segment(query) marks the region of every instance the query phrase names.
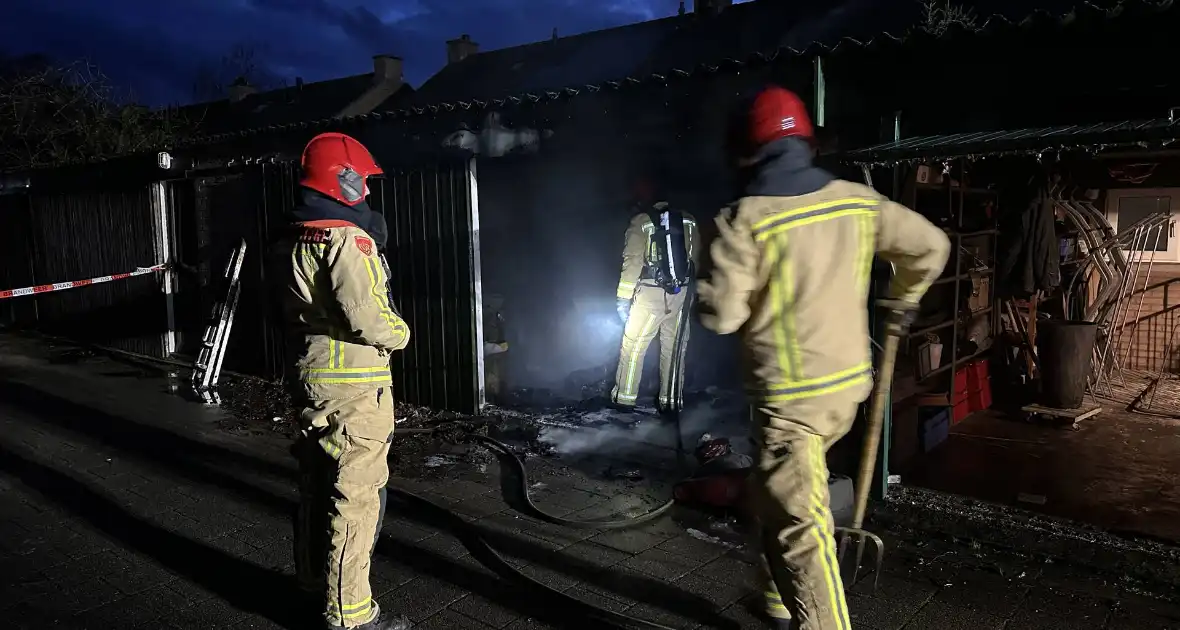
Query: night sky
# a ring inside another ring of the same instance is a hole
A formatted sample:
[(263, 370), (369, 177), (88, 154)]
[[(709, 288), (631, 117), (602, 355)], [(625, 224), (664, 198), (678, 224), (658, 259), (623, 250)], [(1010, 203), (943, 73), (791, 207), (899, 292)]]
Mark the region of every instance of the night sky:
[(256, 58), (273, 74), (292, 82), (296, 76), (315, 81), (371, 71), (373, 54), (393, 54), (405, 58), (406, 79), (418, 86), (445, 64), (445, 42), (467, 32), (486, 50), (549, 39), (555, 26), (563, 36), (672, 15), (678, 10), (678, 0), (369, 0), (77, 0), (9, 0), (0, 20), (0, 51), (12, 56), (41, 52), (63, 62), (83, 58), (93, 61), (118, 84), (133, 89), (141, 101), (154, 104), (191, 100), (194, 77), (202, 65), (214, 64), (237, 44), (256, 49)]
[[(212, 66), (237, 45), (251, 48), (266, 72), (291, 84), (297, 76), (310, 82), (371, 71), (373, 54), (394, 54), (404, 58), (407, 81), (419, 86), (445, 63), (445, 41), (468, 32), (483, 51), (548, 39), (555, 27), (562, 36), (675, 15), (679, 0), (302, 0), (9, 0), (0, 16), (0, 54), (13, 56), (42, 53), (64, 63), (84, 58), (98, 65), (118, 86), (133, 89), (139, 101), (154, 105), (192, 101), (194, 79), (200, 68)], [(963, 3), (975, 6), (979, 13), (1026, 14), (1034, 6), (1058, 10), (1074, 3), (1070, 0), (986, 0)], [(896, 4), (912, 10), (915, 0), (861, 0)]]

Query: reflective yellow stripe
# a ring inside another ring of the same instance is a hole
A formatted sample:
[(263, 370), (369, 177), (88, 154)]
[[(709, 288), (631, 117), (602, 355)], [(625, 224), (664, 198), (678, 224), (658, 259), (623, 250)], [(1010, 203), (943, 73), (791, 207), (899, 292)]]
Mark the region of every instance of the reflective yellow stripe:
[(792, 271), (789, 264), (789, 257), (786, 253), (787, 238), (785, 234), (766, 244), (766, 254), (771, 266), (777, 266), (777, 273), (772, 273), (769, 285), (772, 318), (780, 324), (774, 327), (776, 353), (778, 360), (779, 368), (788, 382), (797, 380), (799, 376), (798, 363), (795, 361), (798, 349), (794, 333), (794, 301), (791, 280)]
[(305, 370), (304, 379), (307, 383), (330, 384), (369, 383), (379, 383), (389, 381), (391, 377), (391, 373), (388, 367), (360, 367), (356, 368), (312, 368)]
[(327, 606), (329, 614), (340, 619), (347, 619), (351, 620), (369, 616), (374, 608), (374, 604), (371, 597), (359, 603), (348, 605), (342, 607), (333, 602), (329, 601)]
[(388, 303), (383, 273), (378, 259), (371, 257), (366, 257), (365, 262), (371, 284), (371, 294), (378, 305), (381, 316), (390, 326), (396, 335), (405, 335), (405, 322), (393, 312)]
[[(658, 318), (653, 314), (648, 313), (647, 309), (638, 309), (634, 312), (647, 319), (640, 320), (639, 333), (637, 338), (632, 341), (630, 352), (627, 358), (628, 364), (626, 381), (622, 384), (617, 396), (619, 402), (633, 402), (637, 399), (638, 391), (638, 384), (643, 362), (643, 355), (640, 340), (651, 334), (658, 322)], [(627, 342), (625, 330), (624, 332), (624, 342)]]
[(753, 224), (752, 229), (756, 241), (764, 241), (772, 236), (794, 228), (846, 216), (865, 215), (872, 215), (876, 213), (877, 200), (858, 198), (846, 198), (776, 213)]
[(851, 625), (844, 596), (838, 561), (835, 551), (835, 541), (831, 534), (830, 513), (824, 495), (828, 477), (823, 454), (823, 440), (820, 436), (812, 434), (807, 438), (810, 443), (808, 448), (811, 465), (807, 467), (811, 473), (812, 503), (809, 508), (815, 521), (811, 531), (817, 542), (821, 563), (824, 569), (823, 576), (830, 605), (836, 626), (841, 630), (851, 630)]
[(342, 447), (336, 441), (334, 435), (329, 435), (322, 438), (318, 442), (325, 453), (334, 460), (339, 460), (339, 459), (343, 452)]
[(631, 299), (634, 295), (636, 284), (635, 282), (623, 281), (621, 280), (618, 285), (616, 292), (616, 296), (620, 299)]
[(865, 362), (821, 377), (777, 383), (767, 389), (750, 391), (750, 395), (765, 402), (784, 402), (834, 393), (853, 387), (871, 380), (872, 368), (870, 363)]

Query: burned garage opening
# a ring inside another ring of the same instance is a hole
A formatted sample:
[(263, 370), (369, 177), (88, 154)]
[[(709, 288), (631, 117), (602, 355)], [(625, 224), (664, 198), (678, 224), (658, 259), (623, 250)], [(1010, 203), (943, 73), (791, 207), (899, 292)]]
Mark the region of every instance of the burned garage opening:
[(853, 152), (846, 156), (884, 178), (892, 171), (901, 184), (899, 200), (943, 226), (955, 249), (943, 275), (923, 300), (920, 316), (909, 332), (895, 372), (887, 469), (896, 482), (964, 495), (1091, 523), (1112, 531), (1180, 541), (1180, 505), (1171, 482), (1180, 450), (1180, 341), (1176, 311), (1180, 253), (1174, 225), (1180, 206), (1180, 162), (1169, 145), (1180, 137), (1173, 119), (1153, 120), (908, 139)]

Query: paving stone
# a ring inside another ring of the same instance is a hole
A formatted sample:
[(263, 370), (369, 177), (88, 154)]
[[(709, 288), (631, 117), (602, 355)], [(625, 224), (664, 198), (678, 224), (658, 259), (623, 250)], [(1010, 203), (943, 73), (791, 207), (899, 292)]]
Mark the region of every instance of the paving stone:
[(574, 585), (579, 581), (577, 577), (573, 576), (558, 563), (553, 563), (557, 566), (549, 566), (537, 564), (526, 565), (519, 570), (527, 577), (537, 581), (546, 586), (558, 591), (562, 591)]
[(719, 582), (693, 574), (689, 574), (675, 581), (674, 584), (685, 592), (695, 595), (710, 602), (718, 610), (723, 610), (747, 595), (750, 591), (741, 585)]
[(447, 480), (433, 486), (430, 490), (440, 495), (461, 501), (483, 496), (491, 493), (497, 489), (493, 486), (476, 483), (465, 480)]
[(700, 540), (686, 534), (681, 534), (659, 544), (656, 548), (675, 554), (681, 555), (695, 560), (702, 564), (709, 562), (723, 555), (728, 551), (727, 547), (716, 543)]
[(244, 613), (222, 599), (211, 599), (180, 610), (168, 615), (168, 619), (171, 625), (180, 628), (221, 628), (231, 626), (239, 621)]
[(509, 507), (501, 498), (493, 496), (479, 496), (457, 501), (446, 506), (450, 510), (464, 516), (477, 519), (507, 511)]
[(1017, 616), (1023, 613), (1037, 617), (1053, 617), (1068, 618), (1074, 623), (1092, 626), (1101, 626), (1111, 614), (1110, 601), (1091, 596), (1076, 594), (1048, 588), (1033, 588), (1019, 607)]
[(456, 612), (481, 621), (493, 628), (503, 628), (524, 616), (513, 608), (479, 593), (472, 593), (449, 605), (449, 609)]
[(753, 565), (733, 556), (725, 555), (706, 564), (694, 571), (695, 575), (720, 582), (741, 585), (752, 590), (755, 586), (755, 577), (757, 573)]
[(871, 579), (863, 579), (850, 589), (847, 598), (854, 625), (868, 624), (881, 630), (899, 630), (924, 606), (933, 599), (937, 589), (931, 585), (913, 581), (891, 575), (884, 574), (874, 592)]
[(707, 627), (698, 619), (649, 604), (639, 604), (628, 609), (626, 614), (635, 618), (682, 630), (694, 630)]
[(569, 558), (574, 564), (583, 564), (588, 568), (599, 569), (614, 566), (632, 557), (632, 554), (619, 550), (615, 548), (590, 541), (583, 541), (563, 549), (560, 553), (563, 558)]
[(652, 548), (667, 540), (667, 537), (660, 536), (636, 530), (620, 530), (605, 532), (589, 539), (590, 541), (628, 553), (637, 554)]
[(370, 575), (370, 585), (374, 596), (380, 597), (418, 577), (418, 572), (410, 566), (391, 558), (378, 554), (371, 560)]
[(485, 630), (497, 627), (483, 623), (465, 615), (449, 610), (445, 610), (428, 619), (417, 627), (421, 630)]
[(959, 569), (945, 584), (935, 596), (935, 601), (949, 604), (955, 608), (970, 610), (1001, 618), (1009, 618), (1025, 598), (1029, 588), (1029, 584), (1016, 580), (1010, 580), (998, 575), (977, 570)]
[(649, 575), (668, 581), (673, 581), (687, 574), (703, 564), (694, 560), (662, 550), (653, 548), (638, 554), (622, 562), (621, 566), (637, 570)]
[(1180, 630), (1180, 620), (1154, 614), (1149, 612), (1136, 611), (1134, 612), (1117, 612), (1113, 614), (1104, 630)]
[(503, 630), (564, 630), (562, 626), (551, 624), (531, 617), (518, 620), (508, 626)]
[(1004, 626), (1005, 621), (1004, 617), (974, 609), (960, 607), (941, 601), (932, 601), (919, 610), (906, 626), (907, 630), (910, 628), (926, 630), (1001, 630)]
[(418, 622), (430, 617), (446, 608), (466, 595), (466, 591), (452, 584), (427, 576), (421, 576), (383, 596), (382, 607), (388, 610), (396, 611), (409, 617), (411, 621)]

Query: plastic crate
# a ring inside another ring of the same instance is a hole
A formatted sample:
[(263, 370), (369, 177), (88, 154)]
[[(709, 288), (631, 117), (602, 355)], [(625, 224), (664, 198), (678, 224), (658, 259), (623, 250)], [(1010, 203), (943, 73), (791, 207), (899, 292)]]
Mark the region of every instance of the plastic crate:
[(930, 410), (930, 415), (921, 420), (919, 427), (919, 443), (923, 452), (930, 452), (948, 438), (950, 425), (950, 408), (944, 407), (924, 408), (918, 411), (922, 419), (925, 410)]

